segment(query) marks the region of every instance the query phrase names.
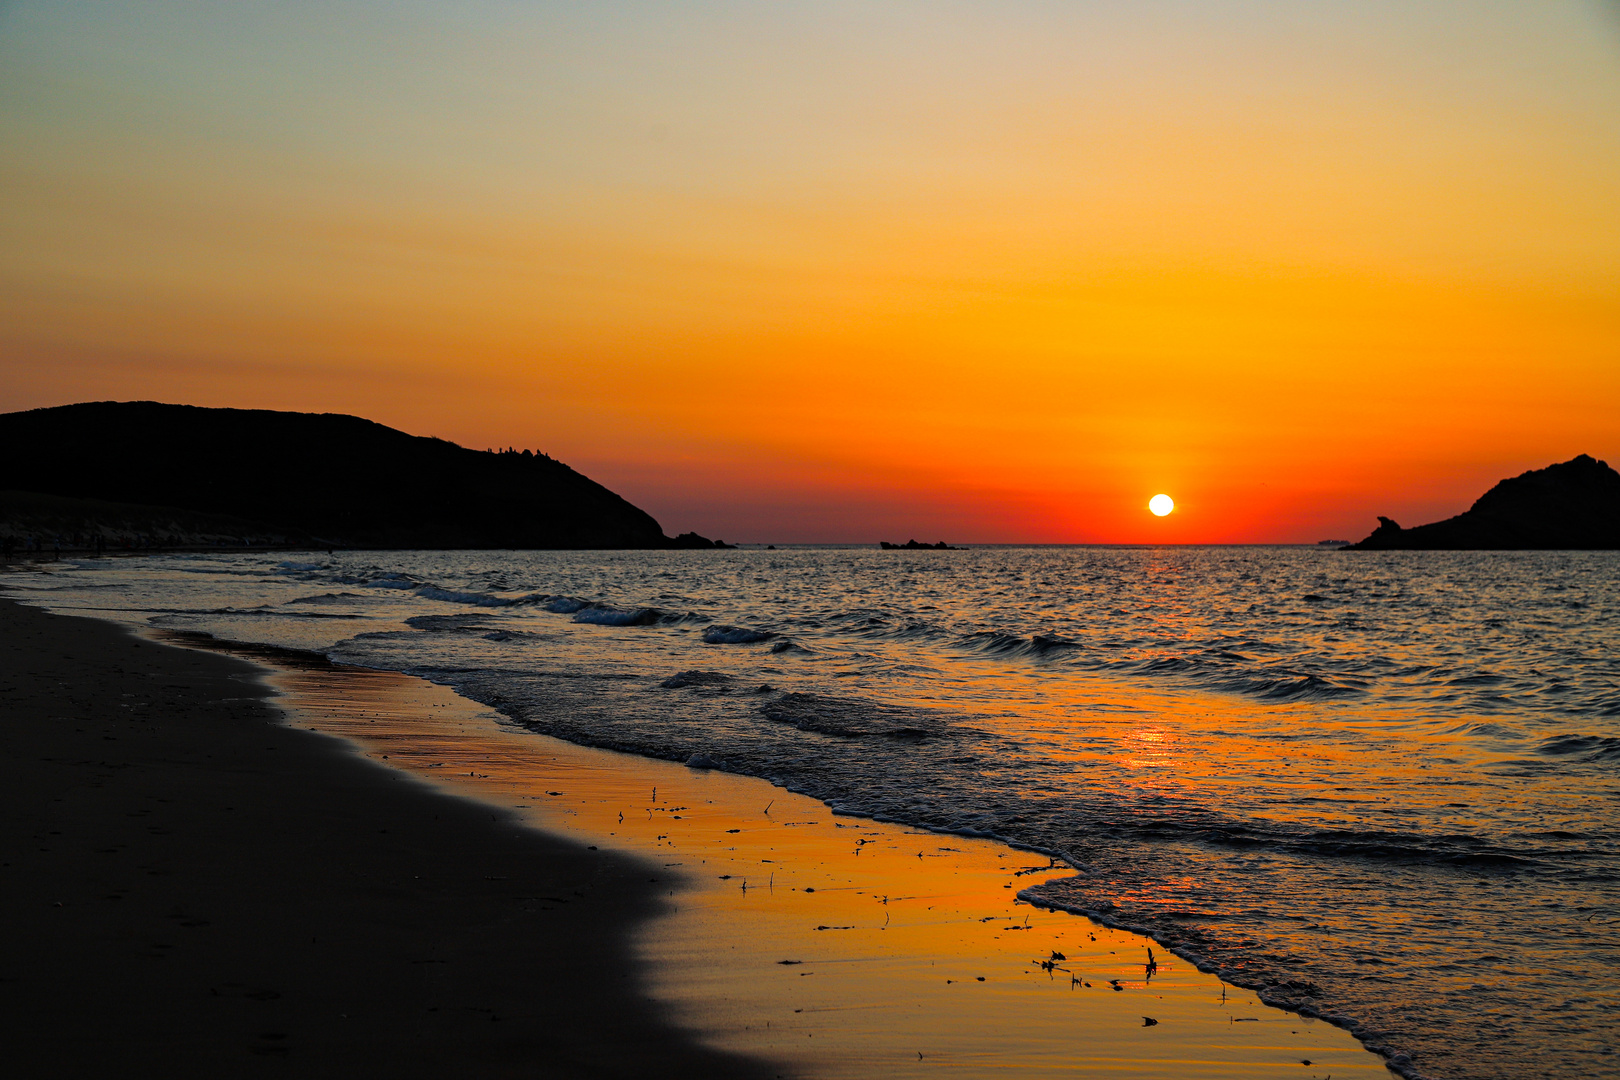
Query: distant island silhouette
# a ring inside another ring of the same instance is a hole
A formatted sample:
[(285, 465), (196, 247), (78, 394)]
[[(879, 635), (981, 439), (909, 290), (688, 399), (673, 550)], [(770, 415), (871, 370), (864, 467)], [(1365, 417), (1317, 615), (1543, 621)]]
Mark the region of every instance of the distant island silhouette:
[(1442, 521), (1406, 529), (1388, 517), (1379, 516), (1379, 527), (1365, 539), (1349, 546), (1347, 550), (1528, 549), (1620, 549), (1620, 474), (1606, 463), (1583, 453), (1571, 460), (1500, 481), (1476, 501), (1468, 511)]
[(651, 515), (561, 462), (534, 450), (475, 451), (438, 438), (418, 437), (351, 415), (211, 408), (150, 402), (94, 402), (0, 414), (0, 455), (13, 466), (0, 503), (8, 536), (32, 529), (45, 534), (139, 534), (147, 546), (232, 543), (377, 548), (659, 549), (728, 547), (690, 532), (670, 539)]
[(914, 538), (903, 544), (896, 544), (885, 541), (880, 542), (880, 550), (959, 550), (941, 541), (935, 544), (920, 543)]

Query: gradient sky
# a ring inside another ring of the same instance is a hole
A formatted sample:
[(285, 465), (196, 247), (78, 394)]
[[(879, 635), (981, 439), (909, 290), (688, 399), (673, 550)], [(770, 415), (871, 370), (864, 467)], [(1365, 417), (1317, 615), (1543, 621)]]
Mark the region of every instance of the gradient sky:
[[(1498, 478), (1586, 452), (1620, 463), (1620, 6), (1598, 2), (816, 2), (88, 2), (0, 2), (0, 410), (109, 398), (353, 413), (471, 446), (541, 447), (653, 512), (665, 527), (741, 541), (1227, 542), (1362, 537), (1382, 512), (1411, 525), (1456, 513)], [(1145, 504), (1159, 490), (1177, 498), (1177, 513), (1154, 519)]]

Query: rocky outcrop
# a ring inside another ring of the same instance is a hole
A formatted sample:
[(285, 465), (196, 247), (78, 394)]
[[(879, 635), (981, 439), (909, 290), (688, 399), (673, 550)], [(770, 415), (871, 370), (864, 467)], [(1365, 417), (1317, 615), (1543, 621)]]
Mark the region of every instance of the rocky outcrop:
[(718, 539), (710, 540), (694, 532), (686, 532), (678, 535), (671, 540), (667, 546), (677, 549), (734, 549), (735, 545), (728, 544)]
[(1606, 463), (1584, 454), (1573, 459), (1501, 481), (1479, 498), (1467, 512), (1445, 520), (1408, 529), (1381, 515), (1378, 528), (1365, 539), (1349, 547), (1354, 550), (1517, 549), (1620, 549), (1620, 474)]
[(896, 544), (885, 541), (880, 542), (880, 550), (905, 550), (909, 551), (922, 550), (958, 550), (942, 541), (934, 544), (921, 543), (914, 539), (902, 544)]

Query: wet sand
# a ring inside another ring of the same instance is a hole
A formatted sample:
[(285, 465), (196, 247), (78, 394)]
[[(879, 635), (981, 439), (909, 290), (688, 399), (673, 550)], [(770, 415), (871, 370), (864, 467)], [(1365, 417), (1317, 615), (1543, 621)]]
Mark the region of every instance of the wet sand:
[[(819, 1077), (924, 1076), (1223, 1077), (1371, 1078), (1389, 1076), (1381, 1061), (1340, 1028), (1261, 1005), (1248, 990), (1223, 985), (1141, 937), (1020, 901), (1020, 890), (1068, 869), (1000, 844), (833, 815), (825, 805), (755, 779), (579, 746), (516, 729), (495, 712), (412, 676), (332, 665), (312, 657), (227, 646), (269, 664), (294, 723), (341, 736), (373, 759), (512, 811), (541, 829), (648, 861), (669, 906), (637, 936), (637, 955), (649, 972), (651, 992), (710, 1047), (775, 1060), (796, 1074)], [(551, 913), (595, 901), (560, 890), (540, 903)]]
[(52, 615), (0, 598), (0, 803), (7, 827), (0, 859), (0, 911), (8, 944), (0, 955), (0, 1030), (8, 1075), (23, 1077), (153, 1074), (166, 1076), (771, 1077), (787, 1073), (687, 1039), (650, 996), (631, 938), (670, 904), (660, 868), (632, 855), (590, 848), (581, 837), (524, 828), (515, 817), (368, 762), (347, 743), (293, 726), (268, 699), (262, 669), (239, 659), (142, 641), (109, 623)]

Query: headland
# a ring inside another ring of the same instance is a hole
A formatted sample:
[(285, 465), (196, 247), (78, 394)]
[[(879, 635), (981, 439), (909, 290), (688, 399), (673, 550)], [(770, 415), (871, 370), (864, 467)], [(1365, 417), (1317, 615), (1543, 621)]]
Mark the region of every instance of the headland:
[(1474, 503), (1468, 511), (1445, 520), (1405, 529), (1392, 519), (1380, 515), (1378, 528), (1365, 539), (1348, 547), (1353, 550), (1575, 550), (1620, 549), (1620, 474), (1605, 462), (1583, 454), (1571, 460), (1500, 481)]
[(141, 547), (284, 546), (401, 549), (656, 549), (724, 546), (691, 532), (668, 538), (651, 514), (543, 452), (528, 449), (472, 450), (438, 438), (416, 436), (355, 416), (106, 401), (0, 414), (0, 458), (30, 462), (0, 497), (0, 533), (58, 537), (99, 537), (109, 545), (135, 538)]

